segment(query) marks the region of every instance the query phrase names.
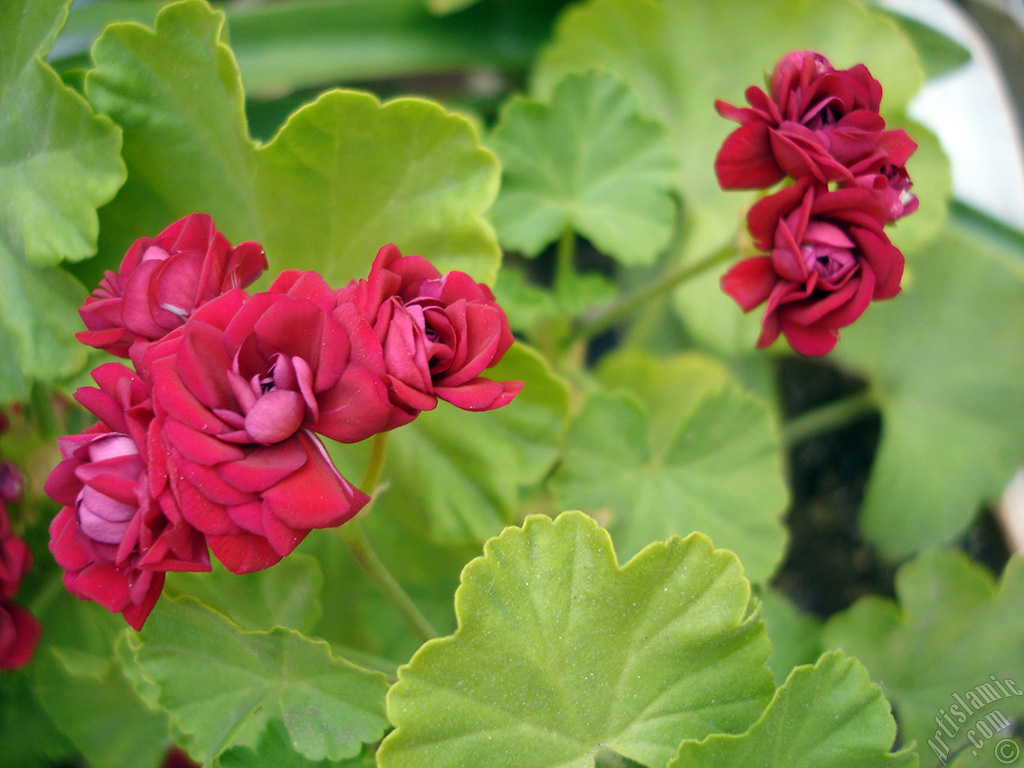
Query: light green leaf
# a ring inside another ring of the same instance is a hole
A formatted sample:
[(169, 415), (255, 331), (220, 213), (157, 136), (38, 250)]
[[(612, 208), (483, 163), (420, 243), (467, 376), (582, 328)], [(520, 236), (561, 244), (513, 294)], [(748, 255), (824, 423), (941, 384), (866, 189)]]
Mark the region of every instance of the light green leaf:
[(866, 671), (857, 660), (834, 651), (822, 656), (814, 666), (802, 666), (793, 670), (758, 722), (742, 735), (714, 735), (701, 742), (689, 741), (683, 743), (676, 757), (667, 768), (792, 768), (867, 768), (905, 766), (916, 768), (918, 761), (913, 751), (889, 752), (895, 736), (895, 725), (889, 705), (878, 686), (872, 684)]
[(781, 560), (787, 538), (781, 519), (789, 498), (782, 475), (779, 437), (767, 408), (758, 400), (740, 390), (720, 365), (700, 356), (680, 356), (662, 363), (640, 354), (629, 353), (611, 362), (602, 377), (609, 389), (623, 389), (630, 394), (598, 391), (588, 396), (569, 426), (562, 464), (552, 479), (558, 500), (565, 507), (586, 509), (605, 520), (620, 552), (635, 554), (649, 541), (698, 530), (738, 554), (751, 581), (767, 579)]
[(878, 303), (845, 332), (836, 352), (841, 360), (868, 376), (884, 417), (881, 438), (861, 515), (865, 536), (891, 558), (902, 558), (924, 547), (950, 541), (966, 527), (984, 501), (996, 498), (1024, 458), (1024, 357), (1020, 352), (1020, 341), (1024, 336), (1024, 281), (1005, 266), (1020, 258), (1022, 248), (956, 225), (928, 245), (916, 258), (910, 258), (903, 292), (893, 300)]
[(288, 627), (303, 633), (309, 633), (319, 620), (321, 613), (320, 593), (323, 586), (323, 575), (318, 561), (312, 557), (300, 554), (293, 554), (271, 568), (250, 574), (232, 574), (216, 562), (212, 573), (173, 573), (168, 575), (167, 587), (170, 591), (193, 596), (208, 606), (217, 609), (244, 630), (268, 630), (276, 626)]
[(40, 703), (53, 720), (94, 768), (153, 768), (160, 765), (170, 744), (168, 718), (166, 713), (148, 708), (135, 692), (116, 661), (99, 659), (78, 653), (49, 648), (40, 650), (35, 666), (35, 690)]
[[(892, 18), (853, 0), (715, 0), (591, 0), (569, 8), (560, 20), (553, 42), (543, 51), (533, 77), (534, 94), (544, 99), (565, 74), (602, 66), (620, 75), (636, 89), (645, 112), (667, 126), (680, 165), (675, 187), (682, 198), (685, 232), (684, 259), (694, 260), (731, 241), (743, 229), (745, 212), (754, 199), (752, 193), (719, 190), (713, 169), (714, 158), (725, 137), (738, 125), (718, 116), (714, 110), (715, 99), (744, 105), (743, 92), (749, 85), (762, 85), (764, 75), (790, 50), (810, 49), (823, 52), (839, 68), (864, 62), (884, 86), (883, 112), (892, 128), (902, 124), (905, 107), (923, 81), (923, 71), (912, 45)], [(753, 320), (739, 312), (732, 301), (720, 293), (715, 276), (706, 277), (699, 291), (690, 285), (676, 300), (691, 333), (704, 343), (733, 351), (751, 346)], [(921, 214), (931, 207), (942, 209), (946, 202), (933, 194), (923, 194)]]
[(310, 761), (295, 751), (291, 744), (288, 732), (281, 720), (273, 719), (269, 723), (256, 748), (235, 746), (223, 753), (218, 760), (220, 768), (308, 768), (372, 768), (376, 765), (372, 756), (364, 756), (342, 761)]
[(460, 269), (481, 280), (493, 281), (501, 257), (494, 234), (482, 215), (497, 193), (499, 170), (493, 153), (482, 145), (470, 122), (424, 99), (400, 99), (383, 104), (367, 93), (332, 91), (294, 113), (272, 142), (257, 149), (246, 128), (242, 88), (235, 59), (225, 43), (224, 16), (199, 0), (183, 0), (160, 11), (154, 32), (136, 23), (111, 24), (93, 47), (97, 65), (85, 79), (88, 97), (124, 128), (130, 182), (104, 215), (104, 257), (114, 263), (136, 237), (153, 236), (173, 221), (196, 210), (208, 212), (231, 241), (256, 240), (264, 244), (273, 272), (286, 268), (315, 269), (335, 286), (366, 273), (379, 247), (394, 241), (405, 253), (420, 253), (443, 270)]
[(605, 748), (648, 766), (665, 765), (681, 739), (744, 730), (760, 713), (772, 689), (769, 672), (763, 665), (769, 651), (763, 625), (748, 613), (750, 593), (737, 559), (699, 534), (653, 544), (620, 568), (606, 531), (577, 511), (551, 518), (531, 515), (521, 528), (510, 528), (486, 544), (483, 556), (467, 565), (455, 600), (460, 625), (455, 635), (426, 643), (401, 671), (388, 697), (388, 714), (397, 728), (386, 738), (377, 756), (381, 768), (491, 765), (593, 767), (595, 756)]
[(769, 662), (777, 683), (781, 685), (796, 666), (815, 662), (822, 650), (822, 622), (813, 615), (803, 612), (782, 593), (773, 588), (765, 588), (757, 593), (761, 603), (761, 615), (765, 622), (772, 645), (772, 653)]
[[(412, 518), (422, 534), (442, 544), (475, 547), (510, 523), (519, 504), (522, 488), (539, 482), (553, 464), (568, 415), (568, 390), (541, 355), (519, 342), (508, 351), (498, 366), (484, 372), (489, 379), (525, 381), (525, 387), (509, 406), (483, 413), (463, 411), (441, 401), (434, 411), (423, 413), (412, 423), (395, 431), (390, 438), (385, 476), (388, 484), (375, 503), (374, 519)], [(345, 453), (365, 453), (366, 446), (356, 446)]]
[(249, 138), (244, 115), (244, 97), (234, 58), (225, 41), (223, 14), (196, 0), (168, 4), (158, 15), (153, 31), (133, 21), (109, 25), (91, 51), (96, 65), (86, 76), (85, 91), (91, 103), (113, 118), (124, 130), (124, 155), (130, 174), (122, 192), (104, 214), (104, 241), (110, 257), (118, 260), (134, 239), (155, 235), (172, 222), (195, 211), (208, 212), (231, 242), (261, 239), (262, 227), (255, 200), (255, 146)]
[(268, 632), (244, 632), (222, 616), (190, 598), (163, 599), (151, 615), (143, 631), (128, 639), (143, 678), (160, 688), (158, 701), (171, 715), (176, 726), (194, 738), (194, 756), (208, 761), (233, 745), (256, 747), (270, 719), (281, 718), (294, 748), (310, 760), (340, 760), (357, 755), (363, 742), (373, 742), (382, 735), (387, 723), (383, 707), (387, 681), (382, 674), (370, 672), (333, 656), (327, 643), (309, 639), (292, 630), (278, 627)]
[(936, 749), (948, 756), (967, 742), (969, 730), (979, 721), (998, 710), (1008, 718), (1024, 716), (1024, 696), (1006, 687), (1007, 678), (1018, 686), (1024, 678), (1024, 615), (1019, 609), (1024, 600), (1024, 559), (1015, 556), (1009, 563), (997, 588), (988, 572), (957, 551), (928, 551), (901, 568), (896, 575), (897, 603), (875, 597), (862, 598), (846, 611), (831, 618), (824, 628), (825, 647), (838, 647), (858, 657), (893, 702), (905, 744), (916, 739), (918, 752), (926, 762), (933, 763), (932, 752)]
[(442, 271), (457, 269), (492, 283), (501, 257), (493, 231), (481, 216), (497, 195), (499, 169), (494, 155), (482, 145), (470, 122), (425, 99), (401, 98), (382, 105), (373, 95), (348, 91), (332, 91), (293, 114), (271, 143), (260, 151), (260, 205), (266, 221), (265, 245), (275, 268), (316, 268), (334, 285), (365, 274), (380, 246), (392, 241), (404, 252), (426, 256)]
[(57, 74), (42, 61), (66, 15), (67, 2), (11, 0), (0, 7), (0, 123), (0, 279), (0, 353), (8, 362), (0, 376), (0, 403), (26, 399), (29, 379), (53, 380), (74, 374), (85, 362), (85, 352), (71, 337), (81, 326), (76, 310), (85, 295), (80, 285), (55, 266), (64, 260), (82, 260), (95, 252), (98, 227), (97, 208), (110, 200), (124, 180), (125, 170), (119, 154), (121, 136), (110, 120), (95, 115), (83, 98), (62, 84)]
[(490, 140), (502, 163), (502, 188), (490, 216), (504, 246), (533, 257), (569, 227), (592, 242), (598, 250), (626, 264), (651, 264), (671, 237), (677, 208), (670, 192), (675, 175), (675, 157), (664, 126), (639, 116), (637, 101), (630, 88), (611, 72), (571, 74), (559, 82), (547, 102), (520, 97), (506, 104)]

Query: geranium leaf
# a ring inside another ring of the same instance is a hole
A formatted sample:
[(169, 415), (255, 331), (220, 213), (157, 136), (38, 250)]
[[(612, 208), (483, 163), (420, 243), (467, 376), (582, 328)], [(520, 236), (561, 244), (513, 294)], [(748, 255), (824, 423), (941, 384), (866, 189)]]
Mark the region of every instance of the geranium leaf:
[(319, 620), (321, 613), (320, 593), (323, 585), (323, 576), (319, 563), (315, 558), (300, 554), (293, 554), (272, 568), (248, 574), (232, 574), (216, 562), (213, 573), (173, 573), (168, 576), (168, 589), (192, 596), (222, 613), (245, 630), (268, 630), (275, 626), (289, 627), (303, 633), (309, 633)]
[(822, 622), (814, 616), (803, 612), (781, 592), (774, 588), (764, 588), (757, 593), (761, 603), (761, 616), (765, 622), (772, 645), (772, 654), (768, 662), (778, 684), (782, 684), (795, 667), (815, 662), (822, 650)]
[(91, 50), (96, 65), (86, 76), (85, 91), (90, 101), (119, 124), (124, 132), (124, 155), (129, 171), (128, 182), (104, 215), (104, 241), (110, 258), (119, 260), (127, 246), (138, 237), (154, 236), (174, 220), (198, 210), (212, 215), (218, 228), (233, 242), (260, 238), (262, 228), (254, 200), (255, 147), (247, 132), (241, 83), (232, 53), (226, 45), (223, 14), (196, 0), (186, 0), (166, 6), (157, 16), (154, 30), (132, 21), (108, 25)]
[[(416, 421), (395, 431), (390, 439), (386, 472), (388, 486), (377, 500), (374, 518), (414, 517), (421, 531), (439, 544), (476, 546), (508, 525), (520, 501), (520, 489), (540, 481), (553, 462), (568, 417), (569, 399), (567, 387), (538, 353), (519, 342), (508, 351), (499, 365), (485, 372), (490, 379), (525, 381), (525, 387), (511, 404), (492, 412), (476, 413), (460, 410), (442, 401), (435, 410), (421, 414)], [(356, 446), (355, 451), (365, 452), (365, 446)]]
[(109, 119), (95, 115), (81, 96), (61, 82), (59, 76), (42, 60), (65, 18), (68, 2), (13, 0), (0, 8), (0, 126), (0, 284), (0, 356), (16, 365), (5, 365), (0, 373), (0, 401), (26, 400), (29, 379), (52, 380), (73, 374), (85, 363), (85, 352), (71, 337), (81, 327), (76, 310), (85, 296), (81, 286), (55, 266), (63, 260), (78, 261), (95, 253), (98, 228), (97, 208), (110, 200), (124, 180), (125, 170), (119, 154), (121, 136)]
[(269, 722), (256, 748), (236, 746), (222, 753), (218, 761), (220, 768), (265, 768), (269, 766), (276, 768), (372, 768), (375, 764), (372, 756), (354, 758), (338, 762), (330, 760), (311, 761), (295, 751), (291, 744), (289, 734), (282, 721), (275, 718)]
[(405, 98), (382, 104), (371, 94), (333, 90), (292, 115), (273, 141), (260, 152), (260, 203), (266, 217), (266, 246), (277, 268), (318, 269), (330, 283), (341, 283), (365, 273), (380, 246), (393, 241), (403, 252), (426, 256), (442, 271), (457, 269), (492, 283), (501, 257), (493, 231), (481, 216), (497, 194), (499, 171), (495, 156), (482, 145), (470, 122), (425, 99)]
[(51, 648), (41, 650), (34, 667), (36, 693), (43, 707), (94, 768), (153, 768), (160, 765), (170, 743), (168, 718), (166, 713), (148, 708), (138, 696), (116, 662)]
[(294, 748), (309, 760), (339, 760), (358, 755), (362, 743), (379, 739), (387, 724), (384, 712), (385, 677), (334, 657), (326, 642), (311, 640), (292, 630), (278, 627), (268, 632), (244, 632), (221, 615), (190, 598), (164, 598), (151, 615), (144, 630), (128, 639), (142, 676), (159, 688), (158, 701), (171, 715), (176, 726), (193, 738), (194, 756), (208, 761), (233, 745), (256, 747), (270, 719), (281, 718)]
[(208, 212), (231, 241), (258, 240), (264, 245), (274, 272), (285, 268), (316, 269), (336, 286), (365, 273), (379, 247), (389, 242), (433, 260), (442, 270), (459, 268), (482, 280), (493, 281), (501, 257), (494, 233), (482, 216), (497, 192), (499, 170), (493, 153), (483, 147), (471, 123), (424, 99), (400, 99), (384, 104), (367, 93), (332, 91), (294, 113), (271, 143), (257, 149), (246, 128), (242, 88), (235, 59), (224, 41), (224, 15), (199, 0), (185, 0), (163, 8), (152, 31), (136, 23), (111, 24), (93, 47), (97, 66), (85, 79), (88, 97), (123, 127), (130, 180), (104, 219), (105, 258), (118, 260), (133, 239), (155, 234), (172, 221), (196, 210)]
[(968, 741), (968, 733), (976, 723), (997, 710), (1009, 718), (1024, 716), (1024, 696), (1003, 685), (1007, 678), (1019, 684), (1024, 672), (1024, 614), (1018, 609), (1024, 599), (1024, 559), (1016, 557), (1009, 562), (998, 587), (988, 572), (971, 562), (964, 554), (951, 551), (928, 551), (901, 568), (896, 575), (897, 602), (875, 597), (862, 598), (846, 611), (831, 618), (824, 628), (825, 647), (839, 647), (861, 660), (894, 703), (904, 743), (915, 740), (922, 759), (931, 762), (933, 753), (943, 761)]
[(982, 502), (997, 498), (1024, 456), (1024, 357), (1019, 352), (1020, 339), (1024, 336), (1024, 281), (1008, 267), (1021, 251), (1020, 244), (1003, 243), (979, 230), (971, 234), (958, 224), (930, 243), (911, 263), (904, 290), (896, 299), (876, 305), (845, 332), (837, 351), (839, 358), (869, 377), (884, 417), (881, 439), (860, 517), (864, 534), (889, 557), (900, 558), (928, 546), (950, 541), (969, 524)]
[(743, 731), (760, 714), (772, 688), (770, 672), (763, 665), (769, 650), (762, 623), (749, 614), (749, 586), (734, 555), (717, 549), (701, 534), (653, 544), (620, 568), (607, 533), (581, 512), (551, 518), (531, 515), (521, 528), (510, 528), (486, 544), (483, 555), (466, 566), (455, 600), (459, 623), (455, 635), (426, 643), (399, 672), (399, 680), (388, 695), (388, 713), (396, 728), (385, 740), (377, 754), (380, 767), (492, 765), (593, 767), (596, 754), (606, 749), (648, 766), (665, 765), (683, 738), (702, 738), (710, 733)]
[[(625, 554), (635, 553), (651, 540), (698, 530), (739, 555), (749, 578), (757, 582), (769, 576), (782, 558), (786, 537), (781, 518), (789, 498), (782, 475), (779, 438), (768, 410), (760, 401), (740, 390), (720, 366), (701, 356), (683, 356), (664, 362), (632, 353), (609, 367), (604, 375), (608, 388), (626, 392), (597, 391), (589, 395), (570, 423), (562, 463), (553, 480), (558, 500), (566, 508), (584, 508), (606, 519), (618, 549)], [(667, 378), (675, 383), (670, 389), (656, 385)]]
[(759, 721), (742, 735), (714, 735), (701, 742), (685, 741), (668, 768), (731, 768), (742, 765), (746, 768), (875, 768), (919, 765), (913, 750), (890, 753), (896, 729), (889, 705), (878, 686), (872, 684), (865, 669), (857, 660), (835, 651), (822, 656), (815, 665), (795, 668), (780, 688)]
[(675, 221), (676, 207), (670, 192), (675, 176), (675, 160), (665, 127), (639, 115), (636, 97), (625, 83), (609, 72), (568, 75), (556, 85), (548, 103), (522, 97), (511, 100), (505, 107), (490, 140), (502, 162), (502, 188), (490, 215), (504, 246), (533, 257), (569, 227), (592, 242), (602, 252), (626, 264), (650, 264), (669, 241)]

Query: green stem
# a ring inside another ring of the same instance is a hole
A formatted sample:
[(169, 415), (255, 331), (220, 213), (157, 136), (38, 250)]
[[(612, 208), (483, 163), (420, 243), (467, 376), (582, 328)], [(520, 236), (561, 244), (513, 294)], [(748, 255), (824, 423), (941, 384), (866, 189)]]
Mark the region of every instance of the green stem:
[(735, 246), (730, 243), (697, 261), (680, 265), (670, 270), (654, 281), (621, 298), (600, 310), (578, 327), (573, 336), (573, 340), (592, 338), (655, 298), (667, 293), (685, 282), (734, 257), (736, 253)]
[[(438, 637), (438, 633), (423, 615), (374, 550), (364, 530), (360, 518), (356, 517), (335, 529), (348, 548), (355, 561), (383, 596), (423, 641)], [(370, 459), (361, 487), (372, 498), (382, 475), (386, 458), (388, 433), (379, 433), (374, 438)]]
[(793, 446), (815, 436), (848, 424), (863, 416), (878, 410), (878, 403), (870, 388), (803, 413), (784, 423), (782, 427), (782, 437), (785, 444)]
[(576, 235), (572, 227), (567, 225), (563, 231), (557, 247), (556, 260), (555, 284), (560, 287), (564, 286), (572, 277), (575, 270)]

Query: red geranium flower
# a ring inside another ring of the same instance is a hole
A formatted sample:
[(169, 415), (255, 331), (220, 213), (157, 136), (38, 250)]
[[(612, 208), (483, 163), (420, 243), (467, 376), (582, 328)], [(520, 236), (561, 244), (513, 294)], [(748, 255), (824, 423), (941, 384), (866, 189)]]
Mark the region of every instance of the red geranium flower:
[(59, 442), (63, 461), (49, 474), (44, 490), (63, 507), (50, 524), (50, 549), (59, 565), (65, 569), (64, 583), (68, 590), (81, 598), (96, 601), (112, 612), (121, 612), (132, 627), (141, 628), (161, 592), (166, 571), (209, 570), (209, 557), (201, 535), (183, 519), (176, 499), (169, 489), (165, 456), (154, 432), (154, 414), (147, 386), (136, 374), (117, 362), (97, 367), (92, 374), (100, 388), (79, 388), (74, 398), (101, 420), (78, 435), (63, 437)]
[(737, 107), (718, 100), (715, 108), (723, 116), (742, 124), (727, 137), (716, 158), (715, 169), (719, 184), (726, 189), (753, 189), (770, 187), (787, 176), (797, 180), (809, 176), (822, 185), (833, 181), (845, 185), (873, 186), (877, 174), (907, 179), (904, 164), (917, 146), (903, 130), (888, 130), (878, 111), (882, 93), (881, 86), (862, 63), (846, 70), (836, 70), (824, 55), (804, 50), (788, 54), (777, 65), (770, 80), (770, 95), (753, 85), (745, 93), (750, 107)]
[(443, 275), (422, 256), (402, 256), (398, 248), (390, 243), (379, 250), (366, 280), (354, 281), (337, 292), (338, 307), (334, 314), (349, 326), (360, 317), (372, 327), (382, 349), (390, 399), (395, 408), (388, 429), (410, 422), (419, 412), (435, 408), (439, 398), (466, 410), (483, 411), (507, 405), (523, 387), (522, 381), (497, 382), (479, 375), (486, 369), (496, 365), (514, 341), (507, 318), (487, 286), (456, 270)]
[(768, 346), (782, 333), (797, 352), (808, 355), (826, 354), (837, 344), (839, 330), (858, 318), (872, 300), (891, 298), (898, 293), (905, 259), (883, 232), (887, 214), (883, 201), (869, 190), (857, 188), (830, 190), (805, 181), (783, 189), (753, 205), (748, 215), (748, 226), (758, 248), (770, 254), (740, 261), (722, 277), (722, 287), (746, 312), (766, 302), (758, 348)]
[(107, 271), (99, 286), (80, 309), (80, 314), (88, 330), (75, 335), (81, 342), (121, 357), (128, 357), (131, 346), (138, 340), (145, 342), (157, 340), (182, 324), (197, 307), (230, 289), (248, 286), (268, 267), (262, 247), (256, 242), (244, 242), (233, 248), (225, 236), (216, 230), (209, 214), (195, 213), (170, 225), (155, 238), (142, 238), (133, 244), (123, 259), (118, 273)]
[(356, 514), (369, 499), (338, 473), (312, 430), (340, 440), (357, 441), (381, 431), (391, 411), (384, 382), (367, 366), (379, 352), (374, 338), (369, 349), (362, 349), (360, 339), (332, 318), (333, 295), (318, 274), (289, 272), (275, 284), (275, 290), (250, 296), (238, 288), (200, 307), (183, 327), (150, 346), (140, 363), (152, 382), (160, 437), (166, 447), (175, 490), (184, 518), (204, 533), (212, 551), (231, 572), (242, 573), (269, 567), (293, 550), (311, 529), (337, 526)]

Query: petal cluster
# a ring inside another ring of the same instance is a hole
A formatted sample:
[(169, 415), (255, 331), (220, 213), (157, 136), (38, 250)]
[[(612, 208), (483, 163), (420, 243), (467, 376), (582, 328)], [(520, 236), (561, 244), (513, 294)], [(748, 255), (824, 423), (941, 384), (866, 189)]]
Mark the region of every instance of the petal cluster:
[(724, 141), (715, 161), (716, 176), (723, 189), (766, 189), (788, 178), (793, 182), (752, 206), (746, 221), (760, 255), (739, 262), (722, 277), (722, 288), (747, 312), (765, 303), (759, 347), (769, 346), (781, 334), (801, 354), (818, 355), (828, 353), (839, 339), (839, 329), (855, 321), (873, 300), (891, 298), (899, 292), (904, 259), (885, 234), (883, 227), (918, 208), (905, 164), (917, 146), (904, 131), (887, 129), (879, 110), (883, 88), (863, 64), (839, 71), (820, 53), (799, 50), (783, 57), (770, 76), (768, 93), (754, 85), (746, 90), (747, 108), (716, 101), (718, 113), (741, 124)]
[(341, 475), (321, 439), (352, 443), (405, 424), (443, 399), (468, 410), (489, 410), (509, 403), (523, 383), (495, 382), (479, 374), (499, 361), (513, 341), (506, 317), (487, 287), (458, 272), (442, 274), (421, 256), (403, 257), (393, 244), (381, 248), (367, 278), (333, 290), (317, 272), (282, 272), (266, 291), (251, 294), (244, 289), (266, 267), (261, 247), (249, 242), (232, 249), (207, 216), (195, 214), (172, 225), (157, 238), (133, 244), (117, 275), (109, 274), (81, 311), (90, 329), (79, 336), (86, 343), (130, 358), (135, 369), (109, 362), (92, 372), (98, 386), (81, 388), (75, 398), (98, 419), (89, 429), (59, 441), (63, 460), (51, 473), (45, 490), (63, 506), (51, 525), (50, 549), (65, 572), (65, 583), (70, 592), (121, 613), (132, 627), (141, 628), (159, 596), (168, 570), (210, 570), (210, 552), (234, 574), (269, 568), (291, 552), (311, 530), (342, 525), (368, 503), (370, 498)]

